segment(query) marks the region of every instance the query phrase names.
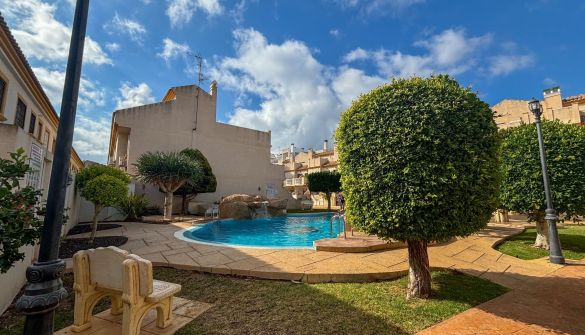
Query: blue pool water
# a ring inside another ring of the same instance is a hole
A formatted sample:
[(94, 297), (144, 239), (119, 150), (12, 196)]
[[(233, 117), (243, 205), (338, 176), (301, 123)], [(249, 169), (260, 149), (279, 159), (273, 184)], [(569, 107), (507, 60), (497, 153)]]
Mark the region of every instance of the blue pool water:
[[(285, 216), (239, 220), (232, 219), (212, 221), (206, 224), (196, 226), (183, 232), (183, 237), (202, 242), (217, 244), (224, 244), (238, 246), (284, 248), (308, 248), (313, 247), (313, 241), (331, 237), (331, 221), (332, 213), (320, 213), (316, 214), (289, 214)], [(333, 235), (337, 229), (337, 223), (333, 224)]]

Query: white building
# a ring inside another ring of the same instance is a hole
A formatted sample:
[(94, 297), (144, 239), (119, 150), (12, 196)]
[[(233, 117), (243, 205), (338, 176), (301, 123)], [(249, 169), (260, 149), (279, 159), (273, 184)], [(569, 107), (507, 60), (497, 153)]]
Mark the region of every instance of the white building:
[[(290, 197), (282, 188), (283, 167), (271, 164), (271, 133), (230, 125), (216, 121), (217, 84), (213, 82), (209, 93), (195, 85), (182, 86), (169, 89), (161, 102), (126, 109), (118, 110), (113, 113), (108, 160), (109, 164), (126, 170), (132, 175), (136, 174), (135, 164), (139, 156), (146, 152), (157, 152), (179, 151), (186, 148), (194, 148), (200, 150), (207, 158), (217, 179), (217, 192), (198, 195), (193, 202), (199, 202), (198, 212), (225, 196), (238, 193), (259, 194), (274, 198)], [(145, 194), (153, 204), (162, 206), (164, 195), (155, 186), (143, 184), (133, 181), (136, 194)], [(181, 207), (179, 201), (174, 201), (175, 211)]]

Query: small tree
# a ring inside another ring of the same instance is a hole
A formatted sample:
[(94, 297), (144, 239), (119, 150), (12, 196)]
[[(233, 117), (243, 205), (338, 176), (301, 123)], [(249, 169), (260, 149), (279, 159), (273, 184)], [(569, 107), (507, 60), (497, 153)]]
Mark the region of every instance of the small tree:
[(43, 222), (37, 217), (41, 209), (38, 204), (42, 193), (30, 186), (22, 187), (20, 185), (26, 174), (32, 172), (29, 166), (23, 149), (19, 148), (15, 153), (10, 153), (10, 159), (0, 159), (0, 273), (4, 273), (10, 269), (14, 263), (23, 260), (25, 255), (19, 248), (26, 245), (33, 245), (39, 240)]
[(497, 129), (491, 109), (469, 89), (464, 88), (446, 74), (427, 78), (397, 79), (362, 96), (342, 115), (336, 134), (342, 184), (347, 205), (346, 216), (350, 223), (361, 230), (384, 239), (392, 238), (407, 242), (409, 259), (409, 281), (407, 297), (428, 298), (432, 289), (427, 248), (428, 242), (446, 240), (453, 237), (470, 235), (486, 225), (498, 203), (498, 142)]
[(339, 192), (341, 188), (340, 174), (335, 171), (324, 171), (307, 174), (307, 180), (308, 188), (310, 192), (321, 192), (326, 194), (328, 206), (327, 208), (330, 212), (331, 208), (331, 194), (334, 192)]
[(189, 180), (199, 178), (202, 174), (202, 170), (200, 164), (187, 156), (177, 152), (148, 152), (141, 155), (138, 159), (135, 165), (138, 171), (138, 178), (140, 181), (158, 186), (165, 194), (164, 215), (164, 220), (170, 220), (172, 216), (172, 205), (174, 193)]
[[(546, 205), (536, 129), (535, 124), (524, 124), (517, 127), (502, 131), (501, 165), (502, 179), (500, 198), (502, 206), (506, 209), (526, 214), (531, 222), (535, 222), (537, 234), (534, 247), (549, 249), (548, 232), (548, 226), (544, 218)], [(558, 121), (543, 121), (542, 126), (546, 151), (548, 170), (554, 206), (558, 213), (562, 214), (567, 219), (580, 215), (585, 215), (585, 136), (585, 128), (578, 125), (565, 124)]]
[(217, 181), (215, 175), (213, 174), (211, 166), (205, 156), (197, 149), (186, 148), (179, 153), (185, 155), (196, 162), (201, 166), (202, 173), (197, 178), (189, 180), (174, 193), (174, 194), (182, 197), (181, 215), (186, 213), (189, 201), (196, 197), (199, 193), (206, 193), (215, 192), (217, 187)]
[(107, 207), (116, 205), (126, 198), (128, 191), (127, 186), (130, 181), (130, 177), (123, 171), (112, 167), (100, 165), (92, 165), (80, 171), (76, 178), (76, 186), (80, 191), (82, 196), (89, 201), (93, 203), (94, 207), (94, 213), (92, 219), (92, 231), (89, 238), (91, 243), (93, 243), (97, 231), (98, 221), (98, 217), (102, 210)]

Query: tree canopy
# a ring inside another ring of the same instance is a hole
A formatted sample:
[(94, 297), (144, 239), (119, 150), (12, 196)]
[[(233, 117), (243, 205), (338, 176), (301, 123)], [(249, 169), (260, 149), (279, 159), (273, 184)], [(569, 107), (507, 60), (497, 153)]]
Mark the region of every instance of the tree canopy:
[(323, 171), (311, 173), (307, 175), (307, 185), (310, 192), (321, 192), (326, 194), (328, 203), (328, 210), (332, 209), (331, 208), (330, 199), (332, 192), (337, 192), (341, 191), (341, 185), (340, 176), (339, 172), (335, 171)]
[[(501, 206), (505, 209), (527, 214), (530, 221), (535, 221), (542, 226), (540, 239), (535, 242), (536, 246), (548, 248), (547, 237), (547, 231), (544, 220), (546, 205), (536, 128), (534, 124), (523, 124), (519, 126), (502, 131), (501, 164), (502, 183), (500, 196)], [(549, 121), (543, 120), (542, 125), (543, 137), (546, 151), (548, 171), (554, 206), (558, 213), (563, 214), (566, 219), (579, 215), (585, 215), (585, 148), (585, 128), (579, 125), (567, 124), (557, 121)]]
[(346, 202), (346, 216), (351, 224), (361, 230), (385, 238), (392, 238), (408, 242), (411, 271), (416, 277), (425, 276), (422, 287), (411, 279), (409, 289), (411, 296), (426, 297), (430, 292), (430, 277), (426, 247), (427, 242), (472, 234), (486, 225), (497, 206), (499, 181), (498, 144), (497, 128), (490, 107), (468, 88), (464, 88), (446, 74), (424, 78), (396, 79), (360, 97), (342, 115), (336, 134), (342, 185)]
[(182, 154), (197, 162), (201, 168), (201, 174), (199, 174), (194, 178), (186, 181), (184, 185), (179, 188), (174, 194), (182, 197), (182, 213), (185, 214), (188, 201), (192, 199), (200, 193), (206, 193), (215, 192), (217, 187), (217, 181), (210, 164), (205, 156), (197, 149), (186, 148), (180, 152)]

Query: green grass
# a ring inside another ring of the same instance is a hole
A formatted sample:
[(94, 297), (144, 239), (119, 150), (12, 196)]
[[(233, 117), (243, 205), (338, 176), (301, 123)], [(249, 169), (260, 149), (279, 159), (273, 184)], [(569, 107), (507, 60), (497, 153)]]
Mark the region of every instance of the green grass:
[(337, 212), (337, 210), (331, 209), (333, 210), (329, 211), (326, 209), (312, 209), (308, 210), (296, 209), (287, 209), (287, 213), (293, 214), (298, 213), (313, 213), (332, 212)]
[[(533, 247), (536, 236), (536, 229), (530, 228), (524, 232), (506, 241), (497, 247), (497, 250), (505, 254), (513, 256), (521, 259), (528, 260), (541, 258), (549, 255), (549, 251), (542, 249)], [(558, 230), (564, 257), (568, 259), (574, 259), (576, 260), (585, 258), (585, 226), (565, 226), (565, 228), (559, 228)]]
[[(433, 298), (429, 300), (415, 300), (407, 301), (405, 297), (407, 278), (382, 282), (354, 284), (299, 284), (290, 282), (247, 279), (205, 274), (157, 267), (154, 278), (179, 283), (183, 286), (179, 296), (194, 300), (212, 303), (213, 307), (179, 331), (177, 335), (204, 334), (412, 334), (471, 307), (496, 297), (506, 292), (505, 288), (489, 281), (456, 273), (444, 271), (433, 272)], [(21, 334), (23, 318), (10, 310), (0, 318), (0, 334)], [(60, 329), (72, 323), (73, 300), (71, 295), (66, 302), (57, 309), (55, 329)], [(71, 291), (72, 276), (68, 274), (63, 280)], [(103, 310), (105, 304), (101, 304), (95, 309)]]

